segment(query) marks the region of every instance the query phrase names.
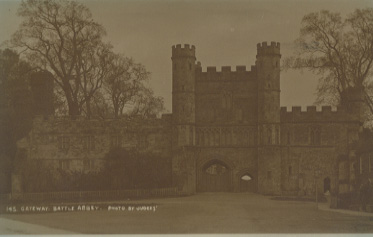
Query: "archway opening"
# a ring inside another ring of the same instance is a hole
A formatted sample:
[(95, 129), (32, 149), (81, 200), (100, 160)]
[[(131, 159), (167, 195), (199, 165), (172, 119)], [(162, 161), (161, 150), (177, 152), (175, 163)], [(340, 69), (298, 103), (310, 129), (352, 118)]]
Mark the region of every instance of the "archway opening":
[(231, 171), (228, 165), (223, 162), (215, 159), (208, 162), (204, 165), (199, 170), (197, 185), (197, 191), (202, 192), (228, 192), (232, 190), (231, 179)]

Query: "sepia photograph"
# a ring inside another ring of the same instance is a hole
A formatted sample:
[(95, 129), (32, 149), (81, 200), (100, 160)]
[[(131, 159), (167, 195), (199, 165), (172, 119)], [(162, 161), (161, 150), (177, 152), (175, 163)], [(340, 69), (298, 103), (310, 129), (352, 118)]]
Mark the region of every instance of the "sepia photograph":
[(0, 0), (0, 235), (97, 235), (170, 234), (174, 235), (219, 234), (269, 235), (286, 234), (373, 234), (373, 0), (78, 0)]

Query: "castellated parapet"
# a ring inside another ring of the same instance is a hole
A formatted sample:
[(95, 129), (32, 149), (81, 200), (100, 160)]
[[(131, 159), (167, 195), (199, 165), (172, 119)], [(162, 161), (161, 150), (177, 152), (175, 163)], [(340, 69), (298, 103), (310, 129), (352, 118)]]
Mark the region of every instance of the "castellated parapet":
[(280, 55), (280, 44), (278, 41), (277, 43), (272, 41), (270, 45), (267, 44), (267, 42), (258, 43), (257, 46), (257, 55), (272, 55), (272, 54), (276, 55)]
[(322, 106), (321, 110), (317, 110), (317, 106), (306, 106), (306, 110), (302, 110), (302, 107), (298, 106), (294, 106), (289, 109), (286, 107), (281, 107), (281, 123), (298, 122), (341, 122), (352, 121), (356, 120), (356, 115), (352, 114), (347, 111), (342, 107)]
[(177, 45), (172, 46), (172, 57), (195, 57), (195, 46), (193, 45), (185, 44), (183, 48), (181, 44), (177, 44)]
[(232, 70), (231, 66), (222, 66), (219, 72), (216, 67), (212, 66), (208, 66), (204, 72), (202, 68), (203, 67), (197, 67), (196, 70), (196, 80), (229, 80), (250, 80), (248, 79), (254, 80), (256, 77), (256, 68), (255, 66), (251, 66), (251, 70), (247, 70), (245, 66), (239, 65), (241, 66), (236, 66), (235, 71), (232, 71)]

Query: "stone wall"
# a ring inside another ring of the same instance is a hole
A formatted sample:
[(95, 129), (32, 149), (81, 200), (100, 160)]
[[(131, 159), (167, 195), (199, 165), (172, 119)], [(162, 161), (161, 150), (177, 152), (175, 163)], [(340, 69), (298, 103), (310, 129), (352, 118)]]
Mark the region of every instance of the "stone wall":
[(229, 67), (223, 67), (221, 72), (217, 72), (216, 68), (210, 67), (207, 68), (207, 72), (196, 73), (196, 123), (199, 124), (238, 124), (255, 124), (257, 121), (257, 86), (256, 73), (251, 71), (246, 71), (245, 67), (238, 66), (237, 71), (232, 72)]
[(263, 146), (258, 148), (258, 189), (259, 193), (266, 194), (277, 195), (281, 195), (281, 150), (279, 146)]
[(316, 182), (319, 193), (324, 193), (324, 188), (323, 181), (329, 178), (330, 182), (330, 187), (329, 192), (335, 193), (338, 188), (338, 166), (336, 153), (334, 147), (289, 147), (287, 148), (282, 148), (281, 179), (281, 188), (283, 194), (294, 195), (313, 195), (315, 192), (315, 182)]
[(334, 110), (329, 106), (325, 106), (318, 112), (315, 106), (309, 106), (306, 111), (302, 111), (300, 107), (293, 107), (291, 111), (287, 111), (286, 108), (281, 108), (281, 142), (282, 148), (281, 157), (282, 161), (281, 168), (281, 189), (283, 194), (294, 195), (314, 195), (316, 185), (320, 193), (326, 191), (328, 185), (326, 183), (330, 182), (329, 193), (345, 192), (350, 190), (350, 183), (352, 168), (352, 164), (349, 160), (352, 155), (351, 150), (354, 144), (358, 139), (358, 133), (361, 125), (355, 114), (349, 113), (340, 107)]
[(28, 159), (33, 160), (51, 165), (55, 168), (60, 168), (64, 170), (79, 171), (98, 171), (102, 167), (105, 156), (113, 147), (121, 147), (130, 149), (135, 148), (145, 152), (150, 152), (159, 154), (165, 157), (171, 157), (171, 124), (169, 119), (134, 120), (91, 120), (81, 119), (73, 120), (66, 118), (62, 118), (39, 116), (33, 122), (33, 127), (29, 135), (18, 142), (19, 149), (24, 151)]

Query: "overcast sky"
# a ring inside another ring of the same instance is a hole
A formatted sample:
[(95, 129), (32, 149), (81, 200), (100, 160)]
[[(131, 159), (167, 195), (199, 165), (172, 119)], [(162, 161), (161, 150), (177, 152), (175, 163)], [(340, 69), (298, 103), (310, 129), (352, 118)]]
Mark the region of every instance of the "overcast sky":
[[(167, 110), (171, 112), (171, 45), (188, 43), (196, 46), (196, 60), (201, 61), (203, 70), (208, 66), (227, 66), (246, 65), (249, 69), (255, 62), (256, 44), (263, 41), (277, 41), (281, 43), (282, 57), (290, 56), (293, 50), (292, 43), (298, 36), (302, 17), (306, 14), (324, 9), (341, 13), (346, 16), (357, 8), (373, 7), (373, 0), (320, 0), (314, 1), (296, 0), (228, 1), (207, 1), (196, 0), (192, 1), (140, 0), (135, 1), (115, 0), (98, 1), (87, 0), (81, 1), (89, 7), (95, 20), (104, 26), (107, 32), (106, 40), (111, 42), (114, 46), (116, 51), (132, 57), (138, 62), (143, 63), (151, 73), (151, 85), (156, 94), (164, 97)], [(281, 73), (281, 106), (303, 105), (312, 105), (315, 99), (314, 93), (318, 78), (309, 73), (304, 73), (290, 71)], [(20, 0), (0, 0), (0, 42), (8, 40), (22, 20), (16, 14)]]

